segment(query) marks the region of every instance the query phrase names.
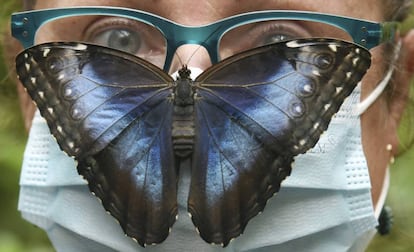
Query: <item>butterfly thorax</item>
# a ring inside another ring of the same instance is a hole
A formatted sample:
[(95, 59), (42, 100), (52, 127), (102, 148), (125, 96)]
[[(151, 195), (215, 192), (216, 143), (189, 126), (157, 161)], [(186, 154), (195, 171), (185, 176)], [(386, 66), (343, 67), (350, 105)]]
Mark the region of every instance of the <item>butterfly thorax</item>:
[(181, 157), (185, 157), (189, 156), (192, 152), (193, 148), (195, 131), (194, 120), (194, 99), (193, 82), (190, 77), (190, 70), (185, 66), (179, 70), (179, 76), (175, 82), (174, 93), (174, 107), (173, 112), (172, 135), (174, 150), (176, 156)]
[(179, 75), (175, 83), (174, 92), (174, 104), (178, 106), (182, 106), (182, 107), (191, 105), (191, 107), (194, 103), (193, 94), (193, 82), (191, 78), (190, 77), (191, 72), (186, 66), (182, 66), (184, 67), (178, 71)]

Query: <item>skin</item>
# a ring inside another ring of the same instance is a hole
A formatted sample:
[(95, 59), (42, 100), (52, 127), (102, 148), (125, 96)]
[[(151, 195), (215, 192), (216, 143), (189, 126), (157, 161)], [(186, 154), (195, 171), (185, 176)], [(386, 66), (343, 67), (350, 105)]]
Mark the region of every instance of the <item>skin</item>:
[[(384, 11), (375, 0), (361, 1), (357, 0), (337, 1), (329, 1), (315, 0), (311, 1), (293, 0), (259, 0), (253, 1), (221, 0), (199, 1), (195, 2), (190, 0), (168, 0), (140, 1), (136, 0), (120, 1), (110, 0), (106, 1), (99, 1), (98, 5), (108, 5), (134, 8), (154, 13), (185, 25), (200, 25), (208, 23), (233, 15), (249, 11), (271, 9), (285, 9), (315, 11), (365, 19), (379, 22), (383, 21)], [(373, 202), (376, 206), (382, 187), (386, 169), (392, 157), (398, 155), (398, 145), (397, 128), (407, 101), (408, 84), (413, 75), (414, 69), (414, 30), (401, 37), (403, 47), (398, 64), (398, 69), (394, 78), (394, 91), (391, 95), (386, 91), (361, 117), (362, 137), (363, 147), (368, 163), (371, 178)], [(372, 92), (378, 82), (382, 79), (387, 67), (384, 60), (384, 46), (379, 46), (371, 50), (372, 56), (372, 65), (362, 82), (362, 99)], [(205, 69), (211, 64), (205, 51), (199, 50), (192, 56), (195, 46), (184, 46), (178, 50), (179, 58), (186, 62), (191, 56), (191, 60), (187, 64), (194, 67)], [(35, 9), (83, 5), (97, 5), (97, 0), (79, 0), (61, 1), (38, 1)], [(29, 127), (33, 115), (34, 107), (19, 84), (19, 90), (21, 94), (21, 100), (27, 127)], [(175, 56), (172, 66), (172, 73), (181, 66), (180, 60)], [(392, 144), (392, 150), (387, 149), (388, 144)], [(73, 27), (70, 23), (67, 27)], [(64, 26), (60, 29), (65, 30)]]

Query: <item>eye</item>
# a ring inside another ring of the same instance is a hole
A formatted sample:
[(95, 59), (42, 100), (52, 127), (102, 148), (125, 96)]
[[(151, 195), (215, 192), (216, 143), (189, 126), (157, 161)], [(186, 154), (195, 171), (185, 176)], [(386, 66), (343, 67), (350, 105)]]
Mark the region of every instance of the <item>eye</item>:
[(297, 38), (301, 38), (310, 36), (309, 32), (305, 28), (305, 27), (300, 25), (296, 22), (286, 21), (271, 21), (267, 22), (261, 22), (256, 25), (254, 30), (252, 30), (252, 34), (255, 39), (254, 46), (260, 46), (274, 43), (283, 41)]
[(258, 44), (263, 45), (265, 45), (279, 42), (287, 40), (294, 39), (295, 37), (291, 35), (285, 34), (272, 34), (267, 36)]
[(125, 51), (132, 54), (137, 54), (142, 46), (142, 39), (139, 33), (135, 31), (128, 30), (128, 29), (123, 28), (121, 29), (109, 29), (102, 32), (96, 35), (94, 39), (91, 42), (110, 47), (116, 49)]
[(136, 20), (118, 17), (99, 17), (94, 21), (85, 29), (83, 41), (86, 41), (100, 45), (124, 51), (130, 53), (147, 60), (161, 68), (164, 64), (166, 52), (166, 40), (160, 31), (156, 28), (148, 24)]
[(302, 25), (298, 22), (287, 20), (272, 20), (270, 21), (263, 21), (239, 26), (227, 32), (221, 40), (219, 50), (220, 48), (220, 57), (223, 59), (239, 52), (269, 44), (292, 39), (298, 38), (311, 37), (309, 30), (306, 26)]

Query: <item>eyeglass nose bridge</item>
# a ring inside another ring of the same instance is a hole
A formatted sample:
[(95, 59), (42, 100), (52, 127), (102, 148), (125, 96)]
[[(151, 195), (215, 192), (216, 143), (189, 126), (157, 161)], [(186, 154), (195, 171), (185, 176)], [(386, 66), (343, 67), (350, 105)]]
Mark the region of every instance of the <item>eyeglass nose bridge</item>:
[(162, 28), (161, 31), (162, 32), (166, 41), (167, 46), (166, 57), (164, 65), (164, 70), (167, 71), (170, 69), (171, 65), (174, 55), (179, 47), (183, 45), (191, 45), (189, 44), (198, 45), (204, 47), (207, 51), (210, 58), (211, 63), (213, 64), (217, 63), (220, 59), (219, 52), (219, 42), (223, 33), (217, 27), (213, 26), (195, 27), (191, 27), (175, 26), (173, 30), (170, 26), (169, 29), (164, 30)]

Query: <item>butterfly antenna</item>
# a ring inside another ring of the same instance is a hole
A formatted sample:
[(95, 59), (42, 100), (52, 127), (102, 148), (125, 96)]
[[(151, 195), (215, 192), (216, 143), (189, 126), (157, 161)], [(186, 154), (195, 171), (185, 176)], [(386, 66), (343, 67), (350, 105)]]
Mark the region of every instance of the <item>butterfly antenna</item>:
[(186, 66), (183, 62), (182, 58), (180, 56), (177, 52), (176, 50), (175, 54), (177, 57), (179, 61), (181, 66)]
[(189, 57), (186, 64), (184, 65), (186, 65), (190, 62), (193, 57), (199, 50), (202, 46), (203, 45), (198, 45), (198, 46)]

